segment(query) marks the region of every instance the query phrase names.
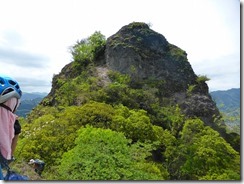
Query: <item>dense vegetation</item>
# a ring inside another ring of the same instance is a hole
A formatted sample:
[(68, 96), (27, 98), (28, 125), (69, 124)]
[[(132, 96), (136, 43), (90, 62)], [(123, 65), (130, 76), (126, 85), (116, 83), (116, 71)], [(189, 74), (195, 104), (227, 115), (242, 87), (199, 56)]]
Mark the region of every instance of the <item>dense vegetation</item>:
[(53, 83), (55, 90), (38, 105), (26, 119), (20, 119), (23, 128), (16, 153), (18, 157), (17, 163), (26, 162), (32, 158), (38, 158), (47, 162), (42, 179), (47, 180), (240, 180), (240, 154), (236, 151), (221, 137), (219, 133), (203, 123), (198, 117), (188, 118), (182, 113), (180, 108), (162, 95), (160, 90), (163, 84), (159, 81), (151, 80), (135, 85), (129, 76), (108, 70), (109, 82), (104, 81), (97, 72), (97, 66), (100, 54), (104, 51), (106, 42), (105, 38), (100, 32), (96, 32), (87, 39), (77, 42), (72, 48), (73, 61), (70, 66), (72, 73), (67, 73), (63, 75), (54, 76)]

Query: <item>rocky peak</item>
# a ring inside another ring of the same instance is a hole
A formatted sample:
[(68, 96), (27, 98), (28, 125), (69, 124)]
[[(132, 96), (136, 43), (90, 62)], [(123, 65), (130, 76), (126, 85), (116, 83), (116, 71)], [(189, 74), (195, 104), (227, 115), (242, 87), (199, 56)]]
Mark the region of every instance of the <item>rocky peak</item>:
[[(199, 78), (194, 72), (189, 62), (188, 61), (186, 52), (178, 47), (168, 42), (164, 36), (150, 29), (150, 28), (146, 23), (134, 22), (123, 27), (116, 33), (108, 38), (106, 42), (106, 46), (99, 53), (91, 65), (97, 69), (90, 73), (99, 78), (99, 83), (98, 85), (106, 87), (111, 82), (108, 75), (108, 71), (112, 70), (117, 71), (123, 74), (127, 74), (131, 77), (132, 83), (141, 85), (142, 86), (131, 85), (132, 88), (142, 88), (144, 84), (154, 85), (159, 92), (157, 93), (159, 99), (168, 98), (172, 102), (180, 106), (184, 114), (189, 117), (198, 117), (204, 121), (206, 125), (210, 126), (219, 131), (224, 138), (226, 135), (222, 122), (219, 127), (215, 125), (216, 119), (222, 118), (214, 102), (209, 94), (207, 83), (203, 80), (199, 80)], [(56, 99), (56, 91), (63, 83), (59, 83), (59, 79), (73, 79), (80, 75), (82, 71), (87, 70), (87, 68), (82, 68), (79, 63), (74, 61), (63, 68), (60, 74), (54, 76), (52, 84), (53, 86), (49, 96), (50, 97), (47, 104), (54, 105), (59, 103)], [(170, 104), (160, 104), (166, 106)], [(79, 104), (74, 101), (74, 104)], [(78, 95), (76, 98), (79, 99)]]
[(148, 25), (144, 23), (134, 22), (121, 28), (118, 32), (107, 39), (106, 52), (106, 62), (108, 67), (114, 70), (118, 71), (122, 73), (131, 75), (134, 80), (141, 80), (150, 79), (163, 80), (170, 89), (169, 91), (173, 92), (180, 91), (186, 91), (189, 85), (194, 84), (197, 76), (195, 74), (190, 64), (187, 59), (187, 55), (185, 51), (169, 43), (164, 36), (150, 29)]
[(170, 98), (181, 107), (182, 111), (189, 117), (199, 117), (208, 125), (216, 129), (225, 137), (225, 131), (220, 130), (213, 122), (221, 117), (216, 105), (209, 94), (207, 85), (205, 81), (199, 81), (198, 77), (194, 72), (187, 58), (187, 53), (178, 47), (168, 42), (164, 36), (150, 29), (150, 28), (146, 23), (134, 22), (123, 27), (116, 33), (107, 39), (105, 55), (106, 63), (109, 69), (115, 70), (125, 74), (129, 74), (134, 81), (143, 81), (150, 80), (163, 81), (164, 87), (160, 89), (162, 94), (166, 97)]
[(111, 36), (109, 40), (111, 39), (113, 43), (120, 43), (125, 45), (123, 46), (126, 46), (134, 48), (143, 49), (143, 51), (147, 51), (149, 54), (149, 51), (155, 54), (163, 54), (167, 49), (168, 43), (164, 36), (150, 29), (148, 25), (144, 23), (132, 23), (128, 25), (121, 28), (115, 35)]

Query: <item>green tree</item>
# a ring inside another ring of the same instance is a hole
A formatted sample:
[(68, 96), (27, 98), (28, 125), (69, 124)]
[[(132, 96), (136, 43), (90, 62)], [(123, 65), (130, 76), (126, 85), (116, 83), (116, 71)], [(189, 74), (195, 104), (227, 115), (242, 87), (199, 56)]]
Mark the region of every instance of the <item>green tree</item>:
[(134, 145), (129, 142), (122, 133), (115, 132), (108, 129), (93, 128), (88, 126), (88, 127), (79, 129), (79, 137), (75, 140), (76, 145), (74, 148), (64, 154), (58, 169), (59, 176), (61, 180), (162, 180), (167, 178), (167, 172), (155, 164), (146, 161), (145, 159), (150, 153), (150, 146)]
[(98, 128), (110, 128), (111, 126), (113, 116), (115, 112), (112, 106), (108, 104), (96, 102), (89, 102), (91, 103), (86, 103), (84, 106), (80, 107), (80, 111), (79, 115), (80, 121), (82, 125), (86, 125), (88, 124)]
[(182, 143), (179, 147), (185, 161), (183, 165), (180, 167), (182, 179), (201, 180), (211, 179), (216, 180), (220, 179), (223, 180), (240, 180), (240, 157), (238, 153), (220, 136), (218, 132), (207, 126), (204, 126), (204, 123), (199, 119), (193, 119), (191, 120), (187, 120), (185, 124), (181, 133), (181, 139)]
[(73, 60), (77, 63), (81, 64), (82, 66), (86, 66), (95, 60), (104, 50), (104, 49), (106, 42), (105, 36), (103, 35), (98, 31), (96, 31), (96, 32), (86, 39), (80, 40), (82, 41), (77, 41), (77, 43), (73, 46), (71, 48), (71, 53), (73, 56)]
[(185, 117), (180, 108), (177, 104), (176, 106), (172, 106), (160, 107), (156, 110), (156, 117), (158, 122), (155, 124), (157, 124), (161, 126), (165, 129), (171, 130), (170, 131), (173, 136), (174, 135), (177, 139), (179, 136), (179, 132), (181, 131), (186, 118)]
[(153, 126), (150, 121), (150, 119), (147, 115), (147, 112), (143, 110), (131, 110), (126, 107), (126, 106), (121, 105), (116, 107), (115, 115), (113, 117), (111, 128), (111, 129), (115, 130), (119, 132), (123, 132), (127, 138), (132, 139), (134, 142), (139, 141), (145, 142), (146, 141), (153, 141), (155, 140), (155, 136), (153, 128)]

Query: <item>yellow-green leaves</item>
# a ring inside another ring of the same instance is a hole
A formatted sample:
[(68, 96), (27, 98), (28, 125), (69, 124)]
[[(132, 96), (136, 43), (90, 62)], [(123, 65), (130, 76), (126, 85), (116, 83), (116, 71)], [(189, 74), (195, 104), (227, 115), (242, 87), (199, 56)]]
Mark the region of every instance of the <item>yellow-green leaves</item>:
[[(94, 128), (90, 126), (82, 128), (78, 131), (79, 135), (76, 140), (76, 146), (65, 154), (61, 160), (61, 164), (58, 169), (58, 172), (62, 180), (159, 180), (166, 179), (167, 173), (166, 171), (162, 172), (160, 166), (146, 161), (144, 156), (150, 155), (150, 147), (141, 145), (140, 146), (132, 145), (130, 141), (123, 134), (107, 129)], [(141, 154), (144, 152), (148, 154)], [(136, 157), (132, 155), (137, 155)]]

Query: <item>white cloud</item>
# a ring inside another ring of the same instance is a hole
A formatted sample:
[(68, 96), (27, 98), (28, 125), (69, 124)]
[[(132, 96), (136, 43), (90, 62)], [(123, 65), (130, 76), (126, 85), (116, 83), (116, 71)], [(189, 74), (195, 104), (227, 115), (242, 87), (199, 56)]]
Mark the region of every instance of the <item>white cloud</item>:
[(215, 58), (210, 60), (204, 60), (192, 66), (194, 70), (197, 75), (206, 75), (211, 80), (207, 82), (210, 91), (223, 90), (240, 87), (240, 56), (239, 56), (235, 54), (231, 54), (233, 55), (223, 56), (219, 58)]
[[(75, 0), (20, 0), (1, 1), (0, 12), (0, 73), (8, 73), (19, 77), (27, 77), (26, 80), (31, 78), (35, 81), (41, 79), (45, 85), (39, 88), (48, 91), (52, 88), (50, 83), (53, 75), (59, 73), (64, 66), (71, 61), (71, 55), (68, 50), (69, 46), (73, 45), (76, 41), (81, 39), (86, 38), (96, 31), (101, 31), (101, 33), (108, 37), (117, 32), (121, 27), (134, 21), (138, 21), (152, 24), (152, 29), (165, 36), (169, 42), (185, 50), (188, 54), (188, 59), (192, 66), (196, 74), (202, 73), (212, 77), (211, 81), (208, 83), (211, 89), (225, 89), (233, 87), (238, 87), (239, 82), (235, 79), (240, 74), (218, 69), (223, 65), (223, 58), (228, 57), (230, 59), (224, 63), (225, 68), (233, 68), (232, 57), (237, 58), (240, 54), (240, 15), (240, 2), (232, 0), (157, 0), (150, 1), (142, 0), (126, 0), (122, 1), (106, 0), (91, 0), (87, 1)], [(26, 83), (22, 83), (25, 88), (31, 91), (31, 85)], [(224, 80), (229, 75), (229, 80), (228, 85), (219, 81)], [(236, 72), (239, 66), (235, 66)], [(234, 61), (238, 65), (239, 61)]]
[(10, 64), (28, 68), (33, 67), (42, 67), (48, 64), (48, 58), (45, 57), (45, 56), (32, 53), (25, 51), (18, 50), (9, 48), (1, 48), (0, 46), (0, 65)]

